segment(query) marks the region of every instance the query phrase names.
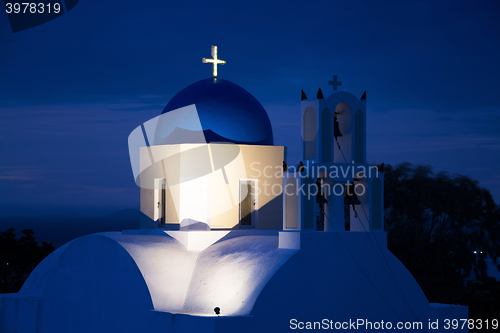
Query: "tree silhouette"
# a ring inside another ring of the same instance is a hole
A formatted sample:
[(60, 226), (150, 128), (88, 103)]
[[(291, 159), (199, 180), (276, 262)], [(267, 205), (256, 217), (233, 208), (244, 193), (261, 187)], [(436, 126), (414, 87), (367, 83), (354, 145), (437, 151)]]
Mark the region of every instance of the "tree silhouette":
[(453, 303), (469, 306), (470, 318), (497, 318), (500, 313), (500, 301), (496, 295), (500, 295), (500, 283), (486, 274), (485, 255), (495, 259), (500, 255), (500, 207), (495, 204), (488, 190), (481, 188), (477, 182), (465, 176), (455, 175), (451, 176), (445, 173), (434, 174), (429, 166), (416, 166), (406, 163), (395, 167), (387, 166), (385, 172), (385, 225), (388, 232), (388, 247), (403, 263), (418, 281), (430, 302)]
[(33, 269), (49, 254), (54, 251), (54, 247), (50, 244), (43, 242), (39, 245), (35, 239), (33, 230), (29, 229), (25, 229), (21, 231), (22, 236), (18, 239), (16, 239), (15, 229), (11, 228), (6, 231), (0, 233), (0, 293), (10, 293), (19, 291), (25, 281)]

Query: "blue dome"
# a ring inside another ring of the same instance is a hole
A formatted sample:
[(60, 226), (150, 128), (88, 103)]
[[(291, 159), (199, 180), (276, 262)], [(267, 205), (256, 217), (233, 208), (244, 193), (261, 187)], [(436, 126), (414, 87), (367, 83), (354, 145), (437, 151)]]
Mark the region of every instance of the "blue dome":
[(264, 145), (273, 145), (273, 135), (270, 120), (265, 110), (255, 97), (239, 86), (227, 80), (210, 78), (193, 83), (175, 95), (165, 107), (162, 114), (190, 105), (195, 104), (203, 131), (207, 143), (227, 142), (239, 144)]

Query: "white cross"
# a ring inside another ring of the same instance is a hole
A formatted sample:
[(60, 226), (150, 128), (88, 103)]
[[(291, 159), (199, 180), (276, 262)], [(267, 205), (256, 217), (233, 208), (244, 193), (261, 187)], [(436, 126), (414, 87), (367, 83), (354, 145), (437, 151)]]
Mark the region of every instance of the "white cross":
[(204, 63), (212, 63), (213, 65), (213, 77), (216, 78), (217, 76), (217, 65), (220, 64), (224, 64), (227, 62), (224, 60), (218, 59), (217, 56), (217, 46), (212, 46), (211, 49), (212, 59), (203, 58), (202, 61)]

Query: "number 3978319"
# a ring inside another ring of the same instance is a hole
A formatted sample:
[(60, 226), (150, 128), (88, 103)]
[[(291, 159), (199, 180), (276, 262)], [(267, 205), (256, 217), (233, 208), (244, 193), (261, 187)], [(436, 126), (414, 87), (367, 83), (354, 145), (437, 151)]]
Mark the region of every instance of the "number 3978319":
[(61, 9), (61, 5), (58, 3), (50, 4), (52, 3), (6, 3), (6, 10), (7, 14), (15, 13), (16, 14), (21, 13), (26, 14), (28, 13), (33, 14), (40, 13), (38, 14), (47, 13), (59, 13)]

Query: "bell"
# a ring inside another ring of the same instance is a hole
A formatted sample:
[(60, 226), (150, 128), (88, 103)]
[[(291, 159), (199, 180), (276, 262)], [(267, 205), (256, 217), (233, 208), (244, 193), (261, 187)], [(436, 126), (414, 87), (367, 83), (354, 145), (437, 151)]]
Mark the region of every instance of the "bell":
[(316, 197), (316, 202), (320, 204), (324, 204), (328, 203), (327, 199), (325, 198), (323, 194), (318, 193), (318, 195)]
[(353, 205), (360, 205), (361, 203), (355, 192), (354, 184), (352, 183), (351, 183), (346, 186), (344, 194), (344, 200), (345, 204)]
[(334, 136), (336, 140), (338, 138), (336, 137), (341, 137), (343, 136), (340, 130), (338, 120), (337, 122), (337, 117), (334, 117)]

